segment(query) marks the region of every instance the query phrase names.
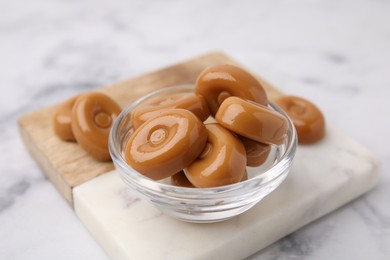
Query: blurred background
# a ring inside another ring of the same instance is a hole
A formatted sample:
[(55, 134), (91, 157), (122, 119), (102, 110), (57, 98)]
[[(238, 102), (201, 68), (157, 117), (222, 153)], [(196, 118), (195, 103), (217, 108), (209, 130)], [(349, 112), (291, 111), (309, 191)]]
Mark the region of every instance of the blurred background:
[(0, 259), (106, 259), (103, 252), (28, 154), (21, 142), (17, 128), (17, 119), (20, 115), (63, 100), (79, 92), (91, 90), (215, 50), (225, 52), (287, 93), (303, 96), (313, 101), (323, 110), (329, 126), (337, 128), (372, 150), (382, 160), (383, 166), (379, 184), (374, 191), (267, 248), (252, 259), (344, 259), (354, 257), (364, 259), (386, 259), (390, 254), (390, 151), (389, 147), (390, 119), (389, 113), (390, 83), (390, 2), (386, 0), (328, 1), (324, 0), (228, 1), (180, 1), (176, 0), (158, 1), (91, 1), (60, 0), (10, 1), (0, 0)]

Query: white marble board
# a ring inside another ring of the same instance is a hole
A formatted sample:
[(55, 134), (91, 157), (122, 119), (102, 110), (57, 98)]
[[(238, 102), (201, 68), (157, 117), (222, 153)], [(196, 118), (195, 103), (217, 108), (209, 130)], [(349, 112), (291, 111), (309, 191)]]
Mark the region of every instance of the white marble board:
[(73, 191), (75, 211), (85, 226), (112, 259), (238, 259), (247, 257), (305, 225), (343, 205), (371, 189), (377, 181), (380, 167), (379, 160), (359, 144), (334, 129), (327, 129), (327, 136), (323, 141), (315, 145), (299, 146), (297, 152), (292, 170), (282, 185), (249, 211), (239, 216), (223, 222), (208, 224), (186, 223), (165, 215), (143, 198), (125, 186), (118, 173), (114, 171), (103, 175), (76, 187)]

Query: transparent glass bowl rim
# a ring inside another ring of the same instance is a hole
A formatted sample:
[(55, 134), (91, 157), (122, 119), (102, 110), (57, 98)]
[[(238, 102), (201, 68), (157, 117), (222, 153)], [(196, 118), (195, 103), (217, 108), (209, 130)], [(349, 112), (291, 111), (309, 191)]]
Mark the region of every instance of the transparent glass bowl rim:
[[(151, 92), (139, 98), (121, 112), (115, 121), (111, 129), (109, 136), (109, 150), (114, 163), (127, 171), (123, 173), (128, 175), (126, 179), (133, 179), (130, 181), (151, 191), (158, 192), (166, 190), (180, 194), (194, 194), (192, 195), (222, 193), (234, 191), (240, 189), (248, 183), (255, 182), (257, 188), (263, 186), (277, 178), (283, 173), (283, 169), (290, 163), (289, 157), (294, 157), (297, 143), (297, 137), (295, 128), (291, 120), (283, 110), (272, 102), (269, 100), (269, 105), (275, 110), (287, 118), (289, 126), (289, 133), (287, 139), (287, 146), (279, 161), (275, 163), (272, 167), (257, 176), (241, 182), (223, 186), (208, 188), (192, 188), (176, 186), (155, 181), (139, 173), (128, 165), (122, 156), (120, 143), (116, 141), (116, 136), (118, 133), (119, 127), (128, 114), (137, 106), (144, 101), (154, 96), (165, 92), (172, 91), (194, 90), (194, 84), (181, 84), (179, 85), (167, 86)], [(257, 185), (260, 181), (261, 185)]]

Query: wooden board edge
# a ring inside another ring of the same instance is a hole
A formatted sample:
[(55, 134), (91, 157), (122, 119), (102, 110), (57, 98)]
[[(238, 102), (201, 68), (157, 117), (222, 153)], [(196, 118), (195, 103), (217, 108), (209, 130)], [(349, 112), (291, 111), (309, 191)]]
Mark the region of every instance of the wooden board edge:
[(67, 185), (62, 177), (56, 170), (54, 166), (47, 160), (42, 152), (32, 140), (31, 136), (23, 125), (24, 123), (23, 117), (18, 118), (18, 126), (19, 130), (22, 140), (26, 147), (29, 152), (38, 165), (60, 193), (71, 207), (73, 207), (73, 201), (72, 188)]

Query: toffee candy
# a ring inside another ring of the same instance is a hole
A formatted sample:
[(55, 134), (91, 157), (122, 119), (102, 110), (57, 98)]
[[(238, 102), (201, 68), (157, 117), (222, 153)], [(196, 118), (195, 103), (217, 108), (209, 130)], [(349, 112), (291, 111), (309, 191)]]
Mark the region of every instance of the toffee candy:
[(72, 122), (71, 124), (73, 133), (78, 143), (86, 152), (99, 161), (107, 161), (111, 160), (108, 149), (108, 137), (112, 124), (121, 111), (120, 107), (116, 102), (106, 95), (98, 92), (91, 92), (93, 93), (82, 94), (76, 101), (72, 110)]
[(65, 141), (76, 141), (76, 140), (73, 133), (71, 125), (72, 119), (72, 109), (76, 101), (79, 96), (74, 96), (76, 97), (71, 98), (65, 102), (60, 105), (56, 111), (54, 116), (53, 121), (54, 130), (57, 136), (61, 139)]
[(299, 97), (293, 96), (285, 96), (275, 101), (275, 103), (281, 107), (288, 115), (291, 119), (297, 131), (298, 138), (298, 142), (302, 144), (309, 144), (314, 143), (320, 140), (324, 137), (325, 133), (325, 120), (323, 115), (319, 108), (309, 101), (305, 99)]
[[(186, 187), (191, 188), (195, 188), (195, 186), (189, 181), (184, 172), (185, 171), (182, 171), (178, 173), (171, 176), (171, 184), (175, 186)], [(248, 179), (248, 175), (246, 170), (241, 180), (241, 181), (245, 181)]]
[(227, 98), (231, 96), (235, 96), (256, 102), (266, 106), (268, 102), (267, 96), (265, 91), (259, 82), (250, 74), (240, 68), (230, 65), (224, 64), (226, 65), (218, 65), (212, 66), (204, 70), (198, 77), (195, 90), (196, 93), (202, 95), (206, 100), (211, 114), (215, 115), (221, 103)]
[(270, 145), (257, 142), (242, 136), (239, 136), (239, 138), (243, 144), (245, 148), (247, 156), (247, 166), (254, 167), (260, 166), (261, 165), (266, 161), (271, 150), (271, 146)]
[(190, 164), (202, 151), (206, 143), (207, 137), (207, 132), (205, 127), (201, 121), (190, 111), (182, 109), (172, 109), (163, 112), (157, 116), (148, 120), (137, 129), (131, 136), (125, 148), (125, 157), (128, 164), (134, 169), (140, 173), (152, 179), (157, 180), (163, 179), (177, 173)]
[(169, 109), (178, 108), (187, 109), (193, 113), (202, 121), (206, 120), (210, 114), (205, 99), (201, 96), (194, 93), (183, 93), (181, 94), (177, 94), (167, 97), (157, 99), (150, 103), (139, 106), (134, 109), (132, 113), (132, 120), (133, 128), (136, 129), (143, 123), (149, 119), (156, 116), (162, 112)]
[(231, 133), (228, 130), (217, 124), (210, 124), (205, 126), (208, 134), (207, 143), (204, 149), (197, 159), (184, 169), (185, 174), (189, 180), (195, 187), (202, 188), (222, 186), (239, 182), (242, 180), (246, 172), (246, 156), (245, 149), (242, 143)]
[(287, 119), (278, 113), (266, 107), (250, 101), (247, 101), (237, 97), (228, 97), (221, 105), (216, 115), (216, 119), (218, 123), (235, 133), (255, 141), (267, 144), (274, 144), (279, 145), (283, 143), (286, 137), (289, 128)]
[(184, 172), (185, 171), (181, 171), (181, 172), (175, 174), (171, 176), (171, 184), (175, 186), (186, 187), (190, 188), (194, 188), (194, 185), (189, 181)]

